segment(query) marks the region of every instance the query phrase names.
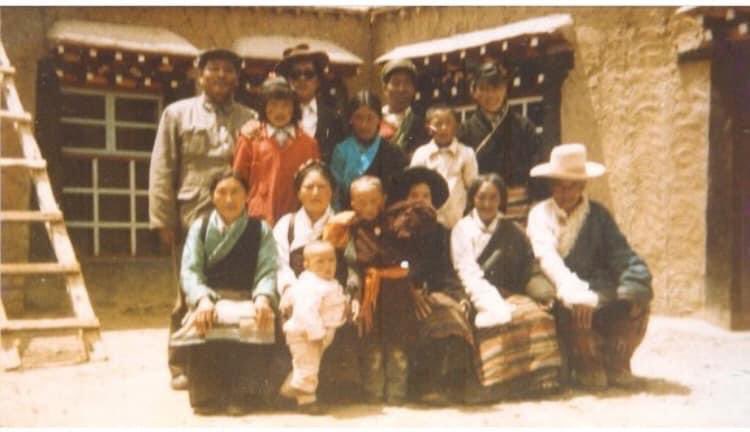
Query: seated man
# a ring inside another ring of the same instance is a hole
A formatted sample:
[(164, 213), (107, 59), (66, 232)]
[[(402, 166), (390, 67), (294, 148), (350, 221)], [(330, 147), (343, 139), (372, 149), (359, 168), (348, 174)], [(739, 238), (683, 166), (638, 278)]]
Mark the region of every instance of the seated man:
[(586, 148), (581, 144), (563, 144), (553, 149), (548, 163), (537, 165), (530, 172), (531, 177), (545, 177), (550, 179), (552, 197), (536, 205), (529, 213), (527, 232), (535, 254), (544, 272), (555, 286), (557, 299), (558, 334), (570, 357), (570, 366), (575, 382), (584, 387), (601, 390), (609, 385), (630, 386), (637, 382), (630, 370), (630, 359), (644, 337), (649, 317), (649, 304), (653, 296), (651, 285), (652, 278), (646, 263), (632, 250), (613, 218), (604, 206), (588, 199), (584, 192), (586, 180), (602, 175), (606, 169), (603, 165), (586, 161)]

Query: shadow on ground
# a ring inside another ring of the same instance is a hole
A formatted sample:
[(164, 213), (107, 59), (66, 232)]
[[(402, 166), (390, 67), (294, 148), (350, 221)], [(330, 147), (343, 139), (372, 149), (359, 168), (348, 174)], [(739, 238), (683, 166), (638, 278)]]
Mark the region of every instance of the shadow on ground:
[(691, 394), (691, 389), (687, 386), (680, 383), (662, 378), (638, 377), (638, 382), (631, 388), (610, 387), (602, 391), (591, 391), (574, 387), (563, 388), (560, 392), (543, 396), (510, 398), (488, 401), (484, 403), (475, 405), (456, 405), (460, 412), (477, 413), (495, 411), (498, 403), (515, 403), (543, 401), (548, 402), (562, 402), (586, 396), (590, 396), (604, 400), (609, 399), (626, 398), (637, 395), (645, 394), (659, 396), (675, 395), (680, 396), (687, 396)]

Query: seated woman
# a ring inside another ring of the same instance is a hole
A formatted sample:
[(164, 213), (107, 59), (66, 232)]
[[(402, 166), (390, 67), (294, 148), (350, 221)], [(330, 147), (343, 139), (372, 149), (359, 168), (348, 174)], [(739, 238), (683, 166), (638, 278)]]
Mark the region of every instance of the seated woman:
[(543, 277), (536, 270), (531, 246), (521, 227), (503, 217), (507, 201), (507, 189), (501, 178), (493, 173), (479, 176), (468, 191), (468, 214), (456, 224), (451, 234), (451, 250), (453, 263), (475, 311), (473, 318), (477, 350), (476, 371), (467, 378), (466, 401), (470, 403), (494, 401), (503, 398), (550, 391), (558, 388), (561, 359), (556, 338), (554, 318), (546, 309), (527, 295), (541, 290), (536, 287), (543, 286)]
[[(436, 171), (420, 166), (407, 169), (395, 179), (391, 197), (395, 203), (388, 213), (394, 215), (394, 229), (409, 239), (404, 248), (405, 256), (409, 264), (409, 277), (413, 286), (412, 293), (418, 325), (418, 337), (411, 353), (412, 363), (410, 382), (414, 396), (424, 403), (439, 405), (463, 400), (464, 379), (471, 366), (473, 343), (473, 331), (468, 319), (468, 299), (452, 266), (449, 247), (450, 231), (437, 221), (436, 209), (441, 207), (449, 197), (448, 185), (442, 176)], [(414, 217), (418, 213), (422, 217)]]
[(271, 231), (264, 221), (246, 216), (245, 204), (248, 188), (244, 180), (228, 171), (215, 175), (210, 184), (210, 191), (215, 209), (206, 217), (196, 220), (190, 228), (185, 243), (181, 271), (181, 285), (190, 309), (183, 326), (171, 339), (171, 345), (190, 345), (188, 368), (190, 402), (195, 414), (208, 415), (224, 412), (233, 415), (247, 414), (253, 402), (266, 398), (279, 387), (270, 383), (272, 357), (275, 349), (275, 308), (277, 303), (276, 280), (276, 245)]
[[(331, 203), (335, 187), (334, 177), (326, 164), (316, 159), (311, 159), (300, 167), (294, 176), (293, 183), (295, 193), (301, 204), (299, 211), (282, 216), (273, 229), (277, 247), (278, 259), (277, 288), (282, 298), (282, 314), (292, 313), (284, 307), (285, 293), (295, 282), (304, 269), (303, 262), (303, 250), (305, 246), (322, 237), (323, 229), (333, 215)], [(355, 395), (360, 383), (356, 330), (350, 322), (337, 329), (334, 341), (326, 351), (321, 362), (320, 383), (318, 390), (321, 400), (340, 399)], [(336, 278), (351, 298), (351, 308), (353, 315), (357, 315), (359, 307), (358, 280), (349, 276), (343, 254), (339, 253), (336, 270)]]
[(596, 390), (612, 385), (628, 387), (638, 383), (631, 373), (630, 359), (645, 335), (649, 316), (649, 304), (653, 296), (651, 284), (652, 278), (646, 263), (633, 251), (611, 215), (604, 206), (588, 198), (584, 192), (586, 180), (603, 175), (605, 166), (587, 160), (585, 147), (581, 144), (562, 144), (553, 149), (548, 163), (537, 165), (531, 171), (531, 177), (550, 178), (552, 197), (536, 205), (529, 214), (527, 232), (544, 272), (554, 284), (561, 304), (556, 310), (559, 334), (569, 356), (574, 383)]

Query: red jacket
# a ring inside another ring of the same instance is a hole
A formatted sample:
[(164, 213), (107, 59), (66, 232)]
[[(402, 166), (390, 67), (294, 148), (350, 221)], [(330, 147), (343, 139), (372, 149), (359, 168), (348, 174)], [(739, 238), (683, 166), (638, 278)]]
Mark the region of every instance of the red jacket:
[(261, 123), (257, 136), (251, 139), (241, 134), (238, 140), (238, 148), (234, 158), (233, 169), (248, 182), (250, 189), (247, 202), (248, 215), (262, 218), (272, 226), (283, 215), (297, 210), (299, 204), (293, 185), (293, 177), (300, 165), (312, 158), (320, 158), (318, 145), (315, 139), (306, 134), (299, 127), (295, 127), (295, 137), (289, 138), (282, 148), (273, 137), (268, 137), (266, 123)]

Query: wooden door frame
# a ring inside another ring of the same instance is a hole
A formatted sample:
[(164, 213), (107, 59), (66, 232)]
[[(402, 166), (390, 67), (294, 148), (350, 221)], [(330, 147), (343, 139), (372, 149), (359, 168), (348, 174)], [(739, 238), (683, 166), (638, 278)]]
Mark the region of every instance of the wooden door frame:
[(736, 99), (736, 64), (740, 56), (750, 56), (750, 42), (725, 39), (714, 40), (711, 49), (711, 82), (709, 128), (708, 189), (706, 220), (706, 283), (705, 295), (706, 317), (711, 321), (733, 330), (750, 329), (750, 291), (748, 273), (747, 252), (748, 224), (743, 207), (743, 176), (747, 176), (750, 151), (741, 141), (738, 123), (738, 109)]

